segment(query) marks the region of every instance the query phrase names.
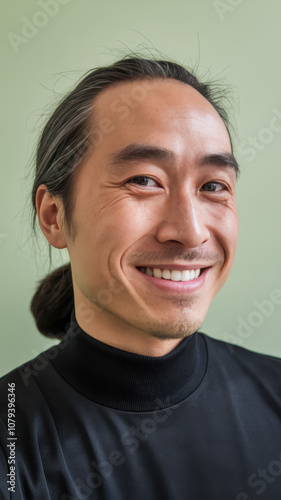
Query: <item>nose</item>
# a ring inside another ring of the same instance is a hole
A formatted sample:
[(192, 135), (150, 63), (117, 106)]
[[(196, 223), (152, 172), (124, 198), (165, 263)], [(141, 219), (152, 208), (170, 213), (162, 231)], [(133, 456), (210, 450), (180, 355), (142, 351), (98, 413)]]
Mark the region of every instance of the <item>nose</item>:
[(204, 243), (210, 239), (210, 232), (208, 228), (206, 209), (196, 198), (188, 193), (182, 193), (181, 196), (172, 195), (166, 205), (162, 215), (163, 219), (159, 224), (157, 232), (157, 238), (159, 242), (164, 243), (168, 241), (176, 241), (182, 243), (188, 248), (194, 248)]

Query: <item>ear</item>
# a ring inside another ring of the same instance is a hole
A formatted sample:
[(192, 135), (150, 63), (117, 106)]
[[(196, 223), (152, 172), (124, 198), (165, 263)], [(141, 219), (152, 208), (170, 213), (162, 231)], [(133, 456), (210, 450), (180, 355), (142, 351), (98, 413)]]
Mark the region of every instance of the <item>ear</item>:
[(61, 198), (54, 196), (50, 194), (46, 185), (43, 184), (38, 187), (36, 195), (36, 207), (39, 224), (42, 231), (49, 243), (55, 248), (62, 249), (67, 247), (64, 227), (63, 222), (63, 206)]

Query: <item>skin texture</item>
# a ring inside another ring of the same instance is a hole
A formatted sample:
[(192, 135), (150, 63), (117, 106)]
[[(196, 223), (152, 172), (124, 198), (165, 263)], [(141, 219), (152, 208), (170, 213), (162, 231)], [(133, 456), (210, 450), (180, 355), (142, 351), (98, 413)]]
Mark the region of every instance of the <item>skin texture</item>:
[[(97, 99), (95, 109), (95, 126), (102, 130), (105, 118), (110, 126), (81, 167), (76, 180), (73, 222), (76, 234), (74, 240), (68, 237), (63, 222), (63, 207), (60, 199), (49, 194), (44, 184), (37, 191), (37, 212), (41, 229), (50, 243), (57, 248), (68, 248), (72, 270), (77, 323), (90, 335), (114, 347), (149, 356), (162, 356), (174, 349), (182, 339), (196, 331), (201, 325), (212, 301), (227, 279), (233, 263), (238, 237), (238, 219), (235, 196), (236, 177), (234, 169), (218, 164), (200, 164), (203, 155), (231, 152), (231, 145), (225, 125), (211, 104), (192, 87), (173, 80), (156, 80), (151, 88), (144, 90), (142, 99), (134, 100), (136, 86), (142, 86), (142, 82), (121, 83), (102, 92)], [(158, 265), (183, 265), (200, 264), (204, 267), (211, 266), (203, 287), (192, 293), (177, 293), (152, 287), (135, 267), (145, 265), (155, 267)], [(133, 161), (116, 166), (110, 164), (109, 156), (132, 143), (138, 143), (166, 148), (174, 152), (175, 160), (167, 158)], [(145, 176), (149, 178), (141, 182), (127, 182), (135, 176)], [(118, 101), (126, 104), (127, 112), (116, 111)], [(211, 188), (210, 182), (218, 183)]]

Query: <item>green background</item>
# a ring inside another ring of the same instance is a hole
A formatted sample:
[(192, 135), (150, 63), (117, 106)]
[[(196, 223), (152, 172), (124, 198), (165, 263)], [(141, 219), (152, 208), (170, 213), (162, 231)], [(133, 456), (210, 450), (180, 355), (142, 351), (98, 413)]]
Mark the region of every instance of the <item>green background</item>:
[[(36, 245), (31, 233), (28, 206), (31, 183), (29, 170), (38, 134), (51, 106), (88, 70), (99, 65), (108, 64), (121, 57), (129, 50), (138, 50), (147, 45), (154, 54), (158, 51), (190, 67), (197, 65), (199, 75), (213, 76), (232, 86), (237, 135), (234, 139), (234, 150), (242, 171), (237, 187), (237, 197), (240, 225), (240, 236), (234, 265), (227, 282), (213, 302), (201, 330), (213, 337), (234, 342), (252, 350), (281, 357), (280, 325), (281, 305), (272, 303), (273, 290), (281, 290), (280, 261), (281, 104), (280, 27), (281, 6), (274, 0), (228, 0), (217, 2), (209, 0), (185, 1), (123, 1), (66, 0), (55, 3), (57, 12), (42, 15), (43, 7), (55, 1), (15, 0), (7, 3), (2, 0), (1, 17), (1, 74), (2, 96), (1, 126), (2, 130), (0, 220), (1, 292), (1, 352), (0, 369), (3, 374), (31, 358), (54, 343), (39, 334), (29, 311), (29, 303), (38, 280), (48, 272), (48, 255), (47, 246), (42, 237)], [(54, 267), (60, 265), (67, 255), (54, 250)], [(29, 26), (28, 39), (25, 29), (27, 19), (35, 28)], [(255, 137), (256, 146), (248, 145)], [(24, 33), (26, 38), (14, 40)]]

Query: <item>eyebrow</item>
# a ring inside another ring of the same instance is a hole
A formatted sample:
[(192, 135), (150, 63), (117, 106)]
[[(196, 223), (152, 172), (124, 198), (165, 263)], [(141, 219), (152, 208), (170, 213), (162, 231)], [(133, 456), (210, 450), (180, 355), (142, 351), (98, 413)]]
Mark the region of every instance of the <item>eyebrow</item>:
[[(133, 143), (114, 153), (107, 155), (107, 168), (114, 167), (117, 171), (119, 166), (121, 168), (126, 164), (132, 163), (136, 161), (145, 161), (149, 160), (168, 161), (176, 164), (176, 154), (172, 151), (168, 149), (156, 146), (148, 145), (147, 144)], [(208, 154), (202, 157), (199, 162), (199, 166), (215, 165), (221, 167), (231, 168), (235, 172), (236, 178), (240, 171), (239, 166), (237, 161), (233, 154), (228, 152), (222, 152), (220, 153)]]

